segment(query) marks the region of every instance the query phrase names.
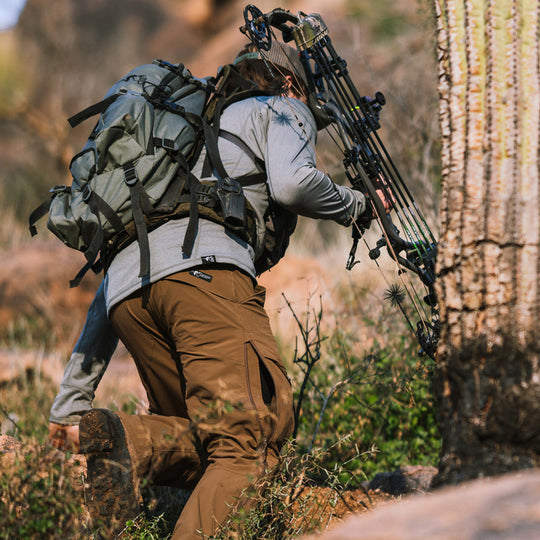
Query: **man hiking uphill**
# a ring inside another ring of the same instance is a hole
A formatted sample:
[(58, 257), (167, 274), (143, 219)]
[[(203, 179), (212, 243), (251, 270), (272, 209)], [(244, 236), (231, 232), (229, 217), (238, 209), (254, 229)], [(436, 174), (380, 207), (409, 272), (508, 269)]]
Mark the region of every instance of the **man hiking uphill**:
[[(256, 241), (251, 245), (224, 224), (200, 215), (189, 255), (183, 247), (191, 218), (173, 219), (148, 232), (151, 273), (147, 283), (138, 275), (140, 256), (137, 241), (119, 251), (110, 263), (51, 412), (50, 435), (55, 445), (63, 424), (76, 424), (82, 413), (90, 409), (94, 391), (119, 337), (132, 355), (149, 399), (149, 415), (132, 415), (92, 409), (81, 417), (79, 430), (81, 450), (87, 455), (91, 501), (90, 508), (94, 521), (121, 527), (138, 513), (140, 480), (147, 478), (155, 484), (194, 489), (174, 529), (172, 539), (196, 540), (215, 534), (244, 490), (278, 464), (280, 448), (293, 431), (292, 391), (264, 309), (264, 289), (256, 284), (256, 265), (265, 233), (265, 220), (269, 204), (277, 204), (296, 215), (332, 220), (347, 226), (366, 212), (364, 195), (336, 184), (315, 166), (314, 145), (317, 131), (315, 118), (306, 104), (305, 74), (296, 50), (275, 41), (269, 51), (261, 53), (249, 44), (238, 55), (234, 63), (240, 74), (266, 93), (229, 104), (220, 117), (219, 152), (224, 168), (230, 178), (255, 180), (243, 182), (243, 191), (256, 219)], [(192, 172), (200, 180), (215, 180), (212, 163), (204, 149)], [(77, 441), (76, 426), (68, 436)]]

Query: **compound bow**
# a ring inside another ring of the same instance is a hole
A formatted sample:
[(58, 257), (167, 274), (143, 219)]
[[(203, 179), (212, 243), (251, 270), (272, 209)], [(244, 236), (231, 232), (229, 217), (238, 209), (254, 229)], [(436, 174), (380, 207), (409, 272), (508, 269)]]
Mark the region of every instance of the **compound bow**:
[[(382, 93), (377, 92), (374, 98), (361, 96), (349, 76), (346, 61), (337, 54), (329, 36), (327, 27), (319, 14), (292, 13), (282, 9), (275, 9), (265, 14), (251, 4), (244, 9), (245, 25), (240, 28), (260, 50), (262, 55), (270, 49), (272, 39), (276, 39), (272, 26), (280, 31), (284, 42), (294, 41), (307, 75), (309, 90), (308, 101), (317, 121), (318, 126), (333, 130), (333, 138), (342, 152), (345, 173), (353, 188), (363, 192), (373, 209), (373, 218), (379, 225), (382, 235), (373, 248), (369, 249), (369, 257), (376, 262), (383, 248), (398, 265), (403, 287), (391, 285), (387, 296), (399, 307), (421, 346), (420, 353), (435, 358), (440, 328), (437, 304), (434, 289), (435, 274), (436, 240), (412, 195), (389, 155), (377, 132), (380, 127), (379, 114), (386, 101)], [(356, 223), (353, 229), (353, 243), (346, 266), (350, 270), (358, 262), (355, 258), (358, 242), (372, 222), (370, 218), (363, 223)], [(416, 325), (412, 323), (405, 304), (404, 289), (420, 318)], [(426, 293), (419, 294), (411, 278), (417, 276)], [(393, 204), (391, 211), (387, 211), (380, 197), (380, 193)]]

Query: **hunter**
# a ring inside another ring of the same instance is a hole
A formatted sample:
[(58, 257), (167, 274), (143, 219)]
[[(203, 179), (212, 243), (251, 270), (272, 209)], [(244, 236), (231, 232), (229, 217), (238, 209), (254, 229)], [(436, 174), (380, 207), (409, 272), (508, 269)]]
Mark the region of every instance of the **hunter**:
[[(293, 405), (291, 385), (277, 348), (264, 307), (265, 290), (256, 283), (256, 263), (265, 234), (265, 217), (269, 204), (276, 204), (293, 214), (334, 221), (346, 227), (366, 213), (366, 200), (360, 192), (336, 184), (315, 165), (316, 120), (308, 106), (306, 76), (297, 51), (274, 40), (268, 53), (247, 44), (233, 62), (242, 76), (256, 83), (262, 94), (230, 104), (220, 118), (219, 154), (230, 178), (259, 178), (263, 171), (266, 180), (243, 183), (244, 194), (256, 216), (257, 240), (252, 246), (222, 224), (200, 217), (190, 256), (181, 251), (189, 218), (173, 219), (149, 232), (151, 271), (149, 283), (143, 283), (138, 275), (139, 253), (136, 241), (118, 252), (111, 262), (89, 312), (85, 327), (68, 365), (50, 416), (50, 440), (58, 447), (71, 441), (87, 455), (91, 513), (95, 521), (120, 528), (139, 513), (141, 480), (193, 490), (174, 528), (173, 540), (199, 540), (215, 534), (238, 502), (242, 493), (278, 465), (280, 449), (293, 431)], [(129, 415), (91, 407), (94, 393), (117, 342), (119, 336), (136, 363), (149, 403), (148, 415)], [(200, 180), (215, 180), (204, 149), (192, 172)]]

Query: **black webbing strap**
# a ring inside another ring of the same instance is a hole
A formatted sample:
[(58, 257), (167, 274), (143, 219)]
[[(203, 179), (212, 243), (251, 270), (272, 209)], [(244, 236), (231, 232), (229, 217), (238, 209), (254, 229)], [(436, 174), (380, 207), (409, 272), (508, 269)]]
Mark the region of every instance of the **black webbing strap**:
[(190, 257), (192, 252), (197, 231), (197, 225), (199, 216), (198, 207), (198, 198), (197, 189), (200, 185), (199, 181), (192, 173), (188, 173), (187, 181), (189, 186), (190, 202), (189, 219), (182, 246), (182, 251), (186, 256)]
[(77, 287), (82, 279), (91, 268), (96, 274), (100, 272), (103, 268), (101, 261), (100, 259), (96, 262), (88, 262), (84, 265), (73, 279), (69, 283), (71, 288)]
[(212, 168), (209, 160), (208, 153), (206, 153), (205, 156), (201, 173), (202, 178), (208, 178), (212, 176)]
[(87, 191), (83, 196), (88, 204), (89, 210), (97, 217), (98, 227), (88, 247), (84, 253), (87, 263), (79, 272), (75, 278), (70, 281), (70, 287), (76, 287), (89, 269), (93, 269), (97, 273), (102, 268), (100, 260), (96, 261), (104, 240), (103, 226), (101, 222), (100, 212), (104, 214), (110, 223), (114, 226), (117, 231), (123, 230), (123, 226), (120, 218), (116, 215), (112, 209), (102, 198), (92, 191), (88, 187)]
[(103, 229), (100, 218), (99, 213), (95, 199), (91, 198), (88, 202), (88, 206), (91, 212), (95, 214), (98, 221), (98, 226), (96, 231), (88, 247), (84, 253), (85, 257), (90, 264), (93, 264), (97, 258), (98, 254), (103, 242), (104, 237), (103, 233)]
[(216, 188), (216, 196), (220, 203), (225, 225), (235, 232), (241, 231), (245, 224), (246, 201), (242, 191), (241, 185), (235, 178), (231, 178), (227, 173), (221, 159), (218, 148), (217, 137), (212, 128), (207, 122), (203, 120), (203, 126), (207, 153), (217, 179)]
[(181, 194), (184, 190), (189, 173), (190, 168), (187, 160), (183, 153), (180, 152), (174, 140), (163, 138), (159, 138), (153, 137), (153, 146), (165, 149), (174, 161), (179, 164), (179, 169), (174, 178), (169, 185), (160, 200), (157, 210), (163, 212), (172, 211), (178, 202)]
[(86, 201), (89, 205), (89, 209), (95, 214), (99, 216), (99, 213), (103, 214), (107, 220), (118, 233), (122, 232), (124, 230), (124, 226), (118, 215), (106, 201), (94, 192), (88, 189), (89, 196), (86, 196)]
[(80, 280), (95, 263), (104, 240), (103, 227), (101, 221), (100, 214), (103, 214), (105, 217), (118, 233), (124, 230), (122, 222), (118, 216), (110, 206), (98, 195), (90, 189), (87, 184), (83, 194), (83, 199), (88, 205), (89, 210), (95, 215), (98, 222), (98, 227), (88, 247), (84, 253), (88, 263), (70, 283), (72, 287), (77, 286)]
[(160, 201), (154, 209), (155, 212), (162, 213), (172, 212), (180, 200), (181, 195), (184, 191), (186, 183), (187, 175), (184, 171), (179, 171), (170, 183), (160, 199)]
[(150, 252), (147, 227), (144, 218), (144, 214), (149, 215), (153, 209), (149, 198), (138, 178), (133, 164), (125, 164), (124, 169), (125, 182), (130, 191), (131, 206), (133, 218), (140, 250), (140, 268), (139, 277), (148, 277), (150, 273)]
[(182, 76), (175, 70), (168, 66), (161, 64), (160, 67), (164, 67), (170, 71), (162, 78), (159, 84), (155, 86), (151, 93), (149, 94), (150, 98), (161, 98), (161, 95), (166, 87), (168, 86), (170, 82), (177, 78)]
[(102, 113), (118, 98), (120, 94), (113, 94), (107, 98), (86, 108), (68, 119), (69, 124), (74, 128), (75, 127), (85, 120), (91, 117)]
[(264, 160), (258, 157), (253, 150), (247, 143), (238, 136), (226, 130), (220, 129), (218, 135), (223, 138), (234, 144), (244, 151), (251, 159), (257, 166), (261, 171), (265, 171), (265, 164)]
[(218, 179), (225, 179), (229, 177), (223, 165), (219, 152), (216, 134), (214, 132), (209, 124), (203, 120), (203, 125), (206, 149), (207, 149), (207, 155), (211, 165)]
[(152, 137), (151, 141), (154, 147), (160, 147), (172, 153), (178, 153), (178, 147), (173, 139), (166, 138)]
[(98, 223), (98, 227), (88, 247), (84, 253), (87, 261), (86, 265), (82, 267), (80, 271), (75, 278), (70, 281), (70, 287), (76, 287), (86, 273), (91, 267), (96, 272), (95, 267), (101, 263), (96, 261), (100, 250), (103, 244), (104, 235), (103, 234), (103, 226), (101, 222), (100, 212), (104, 211), (114, 216), (113, 221), (116, 223), (115, 228), (120, 227), (120, 230), (123, 230), (122, 220), (114, 213), (112, 208), (98, 195), (89, 189), (86, 192), (83, 196), (88, 204), (88, 208), (96, 217)]
[(246, 187), (255, 185), (260, 184), (265, 184), (267, 178), (266, 173), (261, 172), (234, 178), (242, 187)]
[(51, 195), (50, 199), (47, 200), (42, 203), (35, 209), (31, 213), (29, 217), (29, 229), (32, 237), (37, 234), (37, 230), (34, 224), (38, 221), (48, 213), (49, 213), (52, 202), (56, 196), (65, 193), (71, 193), (71, 187), (64, 185), (57, 185), (52, 188), (48, 191)]
[(265, 164), (264, 160), (258, 157), (255, 153), (252, 148), (248, 146), (246, 142), (236, 135), (226, 130), (220, 129), (219, 136), (236, 145), (247, 154), (254, 163), (260, 170), (262, 172), (259, 173), (241, 176), (235, 179), (243, 186), (248, 186), (260, 184), (265, 184), (267, 177), (265, 170)]
[[(230, 132), (223, 130), (219, 130), (219, 136), (233, 143), (246, 153), (254, 163), (261, 171), (265, 171), (265, 161), (258, 157), (250, 147), (238, 136)], [(261, 172), (234, 178), (243, 186), (250, 186), (265, 183), (267, 179), (266, 172)], [(202, 178), (209, 178), (212, 174), (212, 166), (211, 166), (208, 152), (206, 153), (201, 173)]]
[(179, 148), (175, 141), (167, 138), (162, 138), (154, 137), (151, 139), (154, 147), (162, 148), (167, 151), (167, 152), (176, 163), (178, 163), (183, 171), (188, 171), (190, 167), (186, 158)]
[(30, 214), (29, 219), (29, 229), (32, 237), (37, 234), (37, 230), (34, 224), (38, 221), (48, 213), (52, 202), (52, 197), (41, 204)]

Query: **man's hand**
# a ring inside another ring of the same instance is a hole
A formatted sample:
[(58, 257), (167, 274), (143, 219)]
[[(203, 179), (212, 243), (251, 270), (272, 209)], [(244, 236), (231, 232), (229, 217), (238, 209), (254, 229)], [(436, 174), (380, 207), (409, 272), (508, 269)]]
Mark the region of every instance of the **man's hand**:
[(63, 451), (71, 451), (75, 453), (80, 453), (79, 434), (79, 425), (66, 425), (49, 422), (49, 440), (52, 446)]

